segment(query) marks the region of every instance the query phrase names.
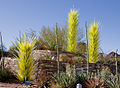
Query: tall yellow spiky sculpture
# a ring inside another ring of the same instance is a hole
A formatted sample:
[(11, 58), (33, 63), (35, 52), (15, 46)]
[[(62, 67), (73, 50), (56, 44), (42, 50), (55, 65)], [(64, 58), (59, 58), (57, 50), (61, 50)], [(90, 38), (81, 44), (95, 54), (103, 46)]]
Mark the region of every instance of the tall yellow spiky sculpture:
[(68, 15), (68, 51), (71, 52), (76, 52), (77, 42), (77, 31), (79, 23), (78, 20), (79, 16), (78, 15), (78, 11), (77, 11), (73, 9), (71, 9), (69, 14)]
[(25, 35), (24, 36), (24, 40), (21, 41), (23, 42), (18, 41), (19, 45), (18, 43), (18, 46), (16, 46), (18, 50), (17, 54), (18, 52), (18, 59), (17, 57), (18, 63), (18, 68), (19, 68), (17, 72), (17, 76), (19, 80), (23, 82), (32, 80), (34, 71), (33, 70), (35, 66), (34, 63), (32, 54), (31, 54), (33, 50), (34, 44), (35, 46), (35, 41), (27, 41), (27, 39)]
[(100, 43), (99, 39), (99, 35), (100, 31), (98, 23), (95, 23), (95, 21), (92, 25), (92, 22), (89, 29), (88, 37), (89, 41), (89, 63), (96, 63), (99, 59), (99, 44), (100, 46), (99, 42)]

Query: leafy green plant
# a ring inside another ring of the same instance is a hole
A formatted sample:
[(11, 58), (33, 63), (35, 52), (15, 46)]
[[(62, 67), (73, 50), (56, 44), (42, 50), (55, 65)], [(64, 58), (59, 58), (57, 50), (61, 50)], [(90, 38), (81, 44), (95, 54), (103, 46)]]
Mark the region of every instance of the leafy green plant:
[(113, 75), (108, 67), (102, 67), (102, 70), (100, 71), (100, 75), (99, 73), (101, 79), (106, 80), (104, 79), (109, 79), (110, 76)]
[[(40, 33), (38, 40), (38, 43), (42, 46), (38, 49), (45, 49), (52, 50), (56, 50), (56, 30), (55, 26), (52, 30), (50, 27), (43, 27)], [(57, 27), (58, 37), (59, 42), (58, 40), (58, 46), (59, 50), (65, 51), (64, 50), (66, 49), (67, 41), (66, 32), (67, 34), (66, 28), (62, 27), (63, 28)]]
[(76, 83), (78, 83), (83, 84), (86, 80), (87, 82), (87, 78), (88, 79), (86, 74), (80, 73), (76, 75), (76, 81), (77, 79)]
[(51, 60), (52, 57), (49, 55), (44, 56), (46, 57), (46, 60)]
[(76, 52), (77, 42), (77, 31), (79, 23), (78, 20), (78, 11), (76, 11), (73, 9), (74, 10), (71, 9), (69, 14), (68, 17), (69, 17), (68, 20), (68, 51), (71, 52)]
[(89, 39), (89, 63), (96, 63), (99, 59), (99, 43), (100, 45), (99, 41), (100, 43), (99, 38), (99, 32), (100, 32), (98, 23), (93, 22), (95, 23), (91, 24), (89, 31), (88, 37)]
[(103, 79), (105, 83), (105, 85), (109, 88), (120, 88), (120, 74), (118, 75), (117, 76), (112, 74), (108, 68), (104, 69), (100, 72), (100, 76), (102, 80)]
[(34, 72), (33, 70), (35, 65), (34, 64), (33, 58), (32, 54), (31, 54), (34, 48), (35, 42), (36, 41), (27, 41), (25, 34), (24, 36), (24, 40), (20, 41), (22, 42), (18, 41), (18, 45), (16, 45), (17, 49), (18, 49), (17, 54), (18, 52), (18, 59), (17, 57), (18, 62), (18, 66), (19, 68), (17, 72), (17, 76), (19, 80), (23, 82), (27, 81), (32, 80), (33, 77), (32, 76)]

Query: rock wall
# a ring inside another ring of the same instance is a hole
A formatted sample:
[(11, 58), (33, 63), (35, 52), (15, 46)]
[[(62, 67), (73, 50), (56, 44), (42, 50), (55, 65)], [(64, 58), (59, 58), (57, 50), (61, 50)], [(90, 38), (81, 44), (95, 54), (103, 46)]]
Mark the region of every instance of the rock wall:
[[(4, 64), (5, 68), (9, 69), (9, 70), (15, 74), (16, 74), (17, 68), (18, 70), (17, 59), (15, 58), (5, 57), (1, 58), (4, 59)], [(1, 61), (2, 63), (2, 60)], [(1, 63), (0, 62), (0, 64), (1, 64)]]
[[(54, 54), (54, 51), (46, 50), (34, 50), (32, 53), (35, 61), (37, 61), (39, 59), (44, 59), (44, 60), (49, 58), (50, 60), (51, 58)], [(9, 69), (9, 70), (15, 74), (16, 72), (17, 67), (18, 69), (17, 62), (16, 58), (4, 57), (4, 62), (5, 68)], [(0, 64), (1, 66), (1, 62)], [(2, 63), (2, 60), (1, 61)]]
[(54, 51), (46, 50), (34, 50), (33, 53), (32, 53), (35, 60), (40, 59), (45, 59), (43, 60), (47, 59), (51, 59), (51, 58), (54, 54), (53, 55)]
[[(41, 82), (43, 81), (47, 81), (45, 80), (49, 79), (50, 76), (57, 72), (57, 62), (54, 60), (37, 60), (37, 61), (35, 60), (36, 67), (35, 68), (35, 72), (36, 80), (41, 81)], [(4, 57), (5, 64), (5, 68), (9, 69), (9, 70), (15, 74), (16, 74), (18, 68), (17, 63), (17, 62), (16, 58), (14, 58)], [(97, 70), (102, 70), (102, 67), (109, 67), (112, 73), (115, 74), (115, 66), (106, 64), (96, 64), (98, 63), (94, 64), (90, 63), (89, 66), (89, 71), (92, 72), (97, 72)], [(79, 72), (77, 73), (82, 72), (86, 72), (87, 68), (86, 70), (86, 63), (74, 63), (76, 71), (76, 73)], [(67, 71), (66, 68), (67, 70), (66, 66), (66, 62), (61, 61), (60, 64), (60, 69), (62, 72), (66, 72)], [(119, 74), (120, 73), (120, 69), (118, 69)], [(72, 63), (71, 63), (72, 65), (74, 64)], [(120, 68), (120, 66), (117, 67)]]

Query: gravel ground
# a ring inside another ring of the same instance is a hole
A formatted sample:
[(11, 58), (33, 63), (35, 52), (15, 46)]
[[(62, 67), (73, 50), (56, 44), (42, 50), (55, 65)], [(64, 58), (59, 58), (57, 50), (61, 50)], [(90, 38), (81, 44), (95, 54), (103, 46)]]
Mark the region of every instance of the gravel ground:
[(4, 83), (0, 82), (0, 88), (41, 88), (37, 85), (30, 85), (32, 86), (22, 84), (10, 83)]
[(23, 88), (21, 84), (9, 83), (4, 83), (0, 82), (0, 88)]

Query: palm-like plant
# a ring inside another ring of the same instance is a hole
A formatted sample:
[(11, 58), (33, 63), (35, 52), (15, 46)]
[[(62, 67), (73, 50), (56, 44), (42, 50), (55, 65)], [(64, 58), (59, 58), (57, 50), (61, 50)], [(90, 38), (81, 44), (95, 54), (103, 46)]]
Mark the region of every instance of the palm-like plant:
[(17, 54), (18, 52), (18, 59), (17, 57), (18, 62), (18, 66), (19, 68), (17, 72), (17, 76), (19, 80), (23, 82), (27, 81), (32, 80), (33, 71), (35, 64), (34, 66), (33, 58), (32, 54), (31, 54), (33, 50), (35, 43), (35, 41), (27, 41), (27, 39), (25, 35), (24, 36), (24, 40), (20, 41), (22, 42), (18, 41), (18, 45), (16, 45), (17, 49), (18, 49)]
[(89, 39), (89, 62), (92, 63), (96, 63), (99, 59), (99, 54), (98, 56), (99, 52), (99, 41), (100, 43), (99, 38), (99, 34), (100, 32), (98, 23), (93, 22), (95, 23), (91, 24), (89, 31), (88, 37)]
[(77, 31), (79, 23), (78, 22), (78, 11), (73, 10), (71, 9), (69, 14), (68, 17), (69, 15), (68, 24), (68, 51), (71, 52), (76, 52), (77, 42)]
[(117, 77), (113, 75), (110, 75), (109, 78), (105, 78), (105, 83), (108, 87), (109, 88), (120, 88), (120, 75)]

